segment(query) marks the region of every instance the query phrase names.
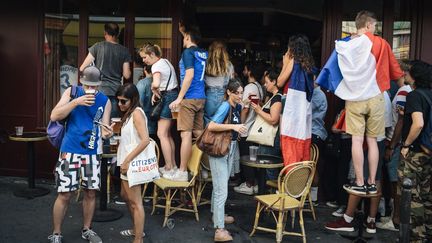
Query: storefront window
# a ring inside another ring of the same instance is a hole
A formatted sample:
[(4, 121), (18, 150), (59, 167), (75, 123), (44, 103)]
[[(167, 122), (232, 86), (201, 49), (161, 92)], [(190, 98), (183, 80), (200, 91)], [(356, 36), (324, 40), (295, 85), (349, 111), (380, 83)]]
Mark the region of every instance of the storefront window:
[[(43, 116), (45, 125), (49, 120), (49, 114), (60, 98), (65, 89), (71, 85), (76, 85), (78, 81), (78, 44), (79, 22), (79, 14), (67, 9), (61, 4), (64, 1), (59, 1), (59, 5), (46, 5), (50, 8), (45, 10), (44, 31), (44, 36), (45, 40), (44, 45), (44, 86), (43, 90), (44, 94), (44, 116)], [(72, 10), (74, 6), (68, 5)]]
[(355, 19), (358, 12), (362, 10), (367, 10), (373, 12), (377, 16), (378, 20), (376, 28), (375, 34), (382, 36), (382, 24), (383, 0), (370, 0), (356, 1), (344, 0), (343, 3), (342, 26), (341, 38), (349, 36), (356, 33)]
[(135, 17), (135, 37), (134, 41), (135, 53), (133, 69), (133, 80), (136, 84), (141, 78), (143, 74), (143, 64), (141, 58), (138, 53), (139, 49), (144, 45), (148, 43), (156, 44), (160, 46), (162, 50), (162, 57), (172, 61), (172, 18), (143, 17)]
[(409, 59), (410, 51), (411, 29), (411, 5), (408, 0), (396, 0), (395, 3), (395, 21), (393, 25), (393, 52), (396, 58), (400, 60), (403, 59)]

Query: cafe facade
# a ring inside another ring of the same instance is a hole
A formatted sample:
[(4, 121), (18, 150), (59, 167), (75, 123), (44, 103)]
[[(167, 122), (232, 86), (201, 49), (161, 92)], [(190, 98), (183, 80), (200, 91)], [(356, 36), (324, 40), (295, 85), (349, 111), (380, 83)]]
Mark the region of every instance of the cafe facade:
[[(49, 121), (49, 115), (65, 88), (78, 82), (78, 69), (88, 52), (88, 47), (103, 39), (103, 25), (107, 22), (117, 22), (121, 30), (119, 42), (128, 48), (133, 59), (136, 55), (136, 51), (144, 44), (149, 42), (158, 44), (162, 49), (164, 57), (177, 66), (182, 49), (182, 37), (177, 29), (180, 22), (198, 24), (203, 34), (202, 46), (207, 47), (210, 42), (216, 39), (224, 40), (235, 65), (244, 61), (260, 60), (275, 66), (286, 51), (287, 40), (291, 34), (304, 33), (309, 37), (316, 64), (321, 67), (329, 56), (334, 47), (335, 40), (355, 32), (354, 17), (358, 11), (366, 9), (376, 13), (379, 20), (377, 32), (391, 44), (397, 59), (419, 59), (432, 64), (432, 31), (428, 30), (432, 24), (432, 1), (422, 0), (261, 0), (246, 1), (242, 0), (169, 0), (149, 1), (127, 0), (123, 1), (101, 0), (23, 0), (5, 3), (0, 12), (0, 49), (2, 77), (0, 120), (0, 175), (27, 176), (27, 144), (9, 140), (8, 136), (15, 132), (15, 126), (24, 126), (24, 132), (35, 131), (44, 131)], [(36, 178), (52, 178), (52, 173), (59, 152), (46, 141), (35, 142), (36, 165)], [(328, 93), (329, 107), (327, 124), (333, 119), (335, 104), (339, 101)], [(131, 65), (135, 77), (123, 82), (136, 82), (140, 74), (140, 60)]]

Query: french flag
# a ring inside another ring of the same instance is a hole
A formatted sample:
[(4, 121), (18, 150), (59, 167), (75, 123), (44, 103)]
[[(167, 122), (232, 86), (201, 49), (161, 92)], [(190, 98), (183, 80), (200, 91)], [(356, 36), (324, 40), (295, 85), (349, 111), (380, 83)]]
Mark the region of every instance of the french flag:
[(316, 81), (320, 86), (332, 92), (343, 100), (352, 101), (362, 101), (374, 97), (390, 88), (390, 80), (394, 80), (400, 78), (403, 74), (390, 46), (385, 40), (368, 32), (355, 38), (348, 37), (338, 41), (336, 41), (335, 48)]
[(280, 129), (281, 137), (281, 147), (284, 165), (302, 161), (309, 160), (310, 156), (311, 135), (312, 119), (312, 112), (311, 101), (313, 89), (313, 80), (311, 75), (304, 71), (299, 63), (294, 63), (294, 66), (288, 82), (288, 89), (282, 117)]

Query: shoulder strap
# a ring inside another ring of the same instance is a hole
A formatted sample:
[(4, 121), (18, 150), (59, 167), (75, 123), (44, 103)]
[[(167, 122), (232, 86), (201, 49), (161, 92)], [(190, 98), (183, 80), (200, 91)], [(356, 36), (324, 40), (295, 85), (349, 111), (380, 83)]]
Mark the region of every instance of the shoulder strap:
[(75, 85), (73, 85), (71, 86), (70, 99), (72, 99), (76, 98), (77, 88), (77, 86)]
[(263, 96), (262, 91), (260, 87), (261, 86), (257, 84), (257, 81), (256, 81), (252, 83), (256, 85), (260, 96), (260, 100), (263, 100), (264, 97)]
[(162, 59), (165, 61), (169, 68), (170, 72), (169, 78), (166, 86), (165, 91), (167, 91), (168, 87), (169, 86), (172, 74), (172, 71), (171, 66), (166, 59)]
[(263, 110), (267, 105), (271, 103), (272, 99), (278, 95), (279, 95), (281, 94), (277, 93), (271, 97), (262, 107)]

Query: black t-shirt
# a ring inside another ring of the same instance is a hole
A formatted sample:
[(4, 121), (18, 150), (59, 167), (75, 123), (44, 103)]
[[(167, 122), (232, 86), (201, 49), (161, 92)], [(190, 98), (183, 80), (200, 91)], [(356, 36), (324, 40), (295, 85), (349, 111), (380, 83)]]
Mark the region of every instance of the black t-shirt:
[[(428, 103), (426, 99), (423, 95), (419, 93), (418, 89), (415, 89), (407, 95), (405, 109), (403, 126), (402, 133), (402, 141), (405, 141), (408, 135), (413, 122), (412, 117), (412, 112), (420, 112), (423, 114), (424, 128), (429, 120), (429, 116), (430, 108)], [(412, 144), (413, 148), (412, 150), (417, 152), (421, 151), (420, 144), (420, 134)], [(419, 87), (428, 94), (431, 100), (432, 98), (432, 91), (425, 89)]]
[(264, 112), (269, 114), (270, 113), (270, 109), (273, 105), (274, 104), (278, 102), (281, 102), (282, 98), (283, 97), (279, 94), (276, 95), (271, 98), (270, 105), (269, 107), (263, 108), (263, 110)]

